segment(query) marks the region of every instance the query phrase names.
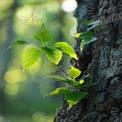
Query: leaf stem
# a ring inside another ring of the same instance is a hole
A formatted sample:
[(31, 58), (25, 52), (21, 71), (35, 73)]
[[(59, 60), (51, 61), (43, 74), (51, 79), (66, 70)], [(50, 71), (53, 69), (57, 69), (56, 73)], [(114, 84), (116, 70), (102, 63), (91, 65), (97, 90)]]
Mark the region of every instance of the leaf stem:
[(60, 67), (57, 68), (67, 76), (69, 77), (68, 73), (64, 71), (64, 70)]

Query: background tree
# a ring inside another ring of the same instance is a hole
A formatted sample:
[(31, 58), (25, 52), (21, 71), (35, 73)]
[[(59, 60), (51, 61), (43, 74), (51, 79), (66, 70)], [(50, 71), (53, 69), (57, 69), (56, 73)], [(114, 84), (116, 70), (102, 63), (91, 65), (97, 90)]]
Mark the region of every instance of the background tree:
[[(7, 49), (12, 42), (15, 35), (13, 29), (14, 20), (13, 18), (15, 13), (14, 13), (17, 7), (17, 2), (15, 1), (11, 2), (11, 0), (8, 4), (8, 6), (4, 8), (1, 12), (4, 12), (7, 14), (3, 16), (3, 14), (0, 20), (0, 25), (3, 30), (5, 29), (6, 27), (6, 31), (5, 32), (3, 31), (3, 35), (2, 35), (0, 40), (1, 40), (2, 43), (0, 45), (2, 51), (0, 52), (3, 52), (1, 56), (0, 55), (1, 60), (0, 67), (1, 67), (0, 74), (1, 83), (0, 88), (0, 96), (1, 100), (0, 102), (2, 105), (6, 103), (7, 101), (5, 99), (4, 88), (5, 84), (4, 79), (4, 75), (8, 69), (9, 63), (12, 57), (12, 49), (11, 51), (7, 51)], [(11, 13), (7, 13), (8, 11), (6, 10), (9, 10), (10, 11), (11, 9)], [(6, 35), (6, 40), (4, 40), (5, 37), (4, 36)]]
[[(97, 28), (92, 30), (94, 33), (95, 37), (97, 37), (97, 41), (86, 45), (82, 51), (81, 50), (80, 46), (79, 46), (82, 40), (80, 39), (76, 39), (76, 42), (75, 49), (77, 53), (79, 60), (77, 61), (76, 62), (73, 58), (71, 61), (73, 65), (81, 70), (82, 72), (81, 76), (78, 78), (82, 78), (85, 74), (90, 74), (90, 78), (85, 78), (85, 82), (86, 84), (91, 82), (97, 83), (97, 85), (93, 87), (88, 88), (87, 91), (89, 92), (89, 96), (86, 98), (78, 102), (78, 104), (74, 105), (72, 108), (68, 109), (68, 105), (66, 100), (63, 100), (63, 104), (62, 108), (57, 114), (54, 120), (56, 122), (60, 122), (64, 121), (69, 122), (121, 122), (122, 120), (122, 20), (121, 11), (122, 1), (120, 0), (77, 0), (78, 6), (78, 7), (75, 14), (78, 23), (77, 32), (84, 32), (89, 27), (84, 27), (83, 25), (84, 21), (90, 20), (97, 21), (95, 20), (100, 20), (100, 18), (105, 18), (100, 21), (102, 21), (101, 25)], [(119, 15), (118, 20), (116, 18), (117, 15)], [(109, 17), (112, 16), (111, 18)]]
[[(21, 58), (23, 54), (22, 50), (23, 50), (26, 45), (16, 46), (7, 50), (11, 43), (17, 40), (21, 40), (30, 42), (34, 43), (38, 43), (33, 36), (40, 27), (42, 23), (43, 19), (45, 19), (45, 26), (50, 32), (53, 37), (51, 43), (58, 41), (66, 41), (73, 45), (74, 41), (73, 36), (70, 35), (69, 31), (74, 25), (76, 28), (76, 22), (72, 15), (73, 14), (67, 14), (62, 10), (61, 6), (64, 2), (64, 0), (55, 0), (51, 1), (47, 0), (9, 0), (5, 0), (0, 3), (0, 43), (0, 122), (8, 121), (17, 122), (15, 121), (22, 122), (52, 122), (54, 117), (55, 111), (60, 105), (58, 98), (54, 99), (53, 97), (48, 97), (44, 98), (44, 96), (48, 94), (53, 89), (57, 86), (59, 86), (59, 83), (51, 80), (46, 77), (57, 70), (43, 55), (40, 60), (31, 67), (28, 68), (23, 71), (22, 63)], [(60, 65), (66, 68), (69, 64), (69, 57), (62, 57), (66, 59), (63, 63), (63, 60)]]

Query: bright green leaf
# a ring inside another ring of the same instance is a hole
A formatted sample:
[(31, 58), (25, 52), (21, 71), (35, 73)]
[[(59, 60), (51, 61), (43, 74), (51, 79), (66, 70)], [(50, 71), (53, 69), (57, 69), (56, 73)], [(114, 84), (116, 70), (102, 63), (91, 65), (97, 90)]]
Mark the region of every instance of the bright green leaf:
[(80, 80), (79, 83), (82, 84), (84, 83), (84, 80)]
[(75, 38), (79, 38), (81, 34), (82, 33), (75, 33), (74, 36)]
[(73, 78), (77, 78), (81, 73), (82, 72), (78, 69), (74, 67), (70, 67), (72, 68), (68, 71), (69, 76)]
[(36, 39), (42, 42), (48, 42), (52, 40), (52, 36), (49, 31), (45, 28), (44, 23), (41, 28), (41, 29), (38, 30), (34, 36)]
[(76, 54), (74, 50), (68, 43), (64, 42), (58, 42), (54, 44), (54, 46), (62, 51), (66, 54), (73, 58), (75, 58), (77, 60), (78, 59)]
[(69, 104), (69, 108), (70, 108), (75, 104), (76, 104), (82, 99), (88, 95), (88, 93), (86, 92), (73, 92), (71, 93), (63, 95), (66, 97), (66, 98)]
[(14, 46), (19, 45), (28, 44), (28, 42), (22, 40), (18, 40), (13, 42), (12, 43), (8, 48), (9, 49)]
[(68, 88), (64, 87), (59, 87), (61, 88), (55, 88), (57, 89), (53, 91), (47, 96), (58, 95), (65, 95), (70, 93), (71, 92)]
[(49, 61), (50, 61), (56, 65), (58, 65), (62, 58), (62, 52), (55, 48), (49, 47), (42, 47), (42, 50), (44, 50), (46, 54)]
[(38, 61), (40, 57), (41, 53), (41, 50), (37, 48), (33, 47), (31, 47), (25, 50), (22, 58), (23, 62), (23, 67), (26, 68), (32, 65)]

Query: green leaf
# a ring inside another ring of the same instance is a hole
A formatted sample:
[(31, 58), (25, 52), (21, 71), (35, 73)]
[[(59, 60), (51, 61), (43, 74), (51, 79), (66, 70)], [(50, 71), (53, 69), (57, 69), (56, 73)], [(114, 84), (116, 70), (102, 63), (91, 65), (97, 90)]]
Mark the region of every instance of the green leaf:
[(70, 93), (71, 92), (68, 88), (64, 87), (59, 87), (61, 88), (56, 88), (56, 90), (55, 90), (48, 94), (50, 95), (47, 96), (58, 95), (65, 95)]
[(97, 85), (97, 83), (86, 83), (88, 84), (82, 85), (82, 88), (91, 87)]
[(59, 49), (63, 52), (71, 57), (76, 59), (77, 60), (78, 59), (76, 54), (74, 50), (68, 43), (64, 42), (58, 42), (54, 44), (55, 47)]
[(19, 40), (15, 41), (11, 44), (13, 45), (17, 45), (28, 44), (28, 42), (22, 40)]
[(86, 41), (88, 41), (92, 39), (93, 37), (93, 32), (91, 31), (87, 31), (83, 33), (81, 33), (80, 38), (81, 38)]
[(84, 79), (89, 77), (91, 75), (89, 74), (88, 74), (84, 76), (78, 81), (80, 83), (78, 84), (83, 84), (84, 83)]
[(81, 33), (80, 38), (82, 38), (81, 48), (85, 47), (83, 46), (90, 43), (96, 41), (96, 39), (97, 38), (93, 37), (93, 32), (91, 31), (86, 31), (88, 32)]
[(95, 36), (94, 38), (93, 36), (94, 36), (92, 31), (87, 31), (83, 33), (78, 33), (75, 35), (77, 38), (81, 38), (82, 39), (81, 48), (83, 48), (83, 46), (87, 44), (96, 40)]
[(66, 81), (67, 79), (58, 75), (52, 75), (47, 77), (50, 78), (56, 79), (62, 81)]
[(74, 104), (78, 104), (77, 103), (88, 95), (88, 92), (73, 92), (71, 93), (63, 95), (66, 97), (66, 98), (69, 104), (69, 108), (71, 108)]
[(62, 52), (55, 48), (49, 47), (41, 47), (43, 51), (44, 50), (47, 56), (48, 60), (55, 64), (56, 65), (58, 65), (62, 58)]
[(84, 80), (82, 78), (79, 82), (79, 84), (83, 84), (84, 82)]
[(14, 46), (19, 45), (28, 44), (28, 42), (21, 40), (17, 40), (13, 42), (12, 43), (8, 48), (9, 49)]
[(94, 37), (90, 40), (85, 40), (87, 41), (83, 40), (82, 39), (81, 48), (82, 48), (87, 44), (88, 44), (97, 40), (98, 39)]
[(74, 36), (75, 38), (79, 38), (81, 34), (82, 33), (75, 33)]
[(79, 83), (78, 82), (71, 79), (69, 79), (56, 75), (47, 76), (50, 78), (56, 79), (60, 81), (64, 82), (74, 87), (78, 85)]
[(86, 92), (71, 92), (68, 88), (64, 87), (59, 87), (61, 88), (56, 88), (55, 90), (50, 93), (48, 93), (50, 94), (46, 96), (60, 95), (64, 95), (66, 98), (69, 104), (69, 108), (70, 108), (75, 104), (76, 104), (82, 99), (88, 95), (88, 93)]
[(98, 20), (94, 21), (93, 21), (87, 25), (99, 25), (100, 23), (100, 21)]
[(84, 22), (83, 21), (83, 25), (88, 25), (94, 22), (92, 21), (94, 20), (88, 20)]
[(38, 40), (42, 42), (50, 42), (52, 40), (52, 36), (49, 31), (45, 28), (44, 23), (41, 28), (42, 29), (40, 29), (35, 33), (34, 37)]
[(73, 78), (77, 78), (81, 73), (81, 71), (79, 69), (72, 67), (71, 68), (68, 72), (69, 76)]
[(31, 47), (25, 50), (22, 58), (23, 64), (23, 68), (26, 68), (32, 65), (38, 61), (40, 57), (41, 53), (41, 50), (37, 48), (33, 47)]
[(88, 31), (91, 30), (100, 24), (100, 21), (99, 20), (92, 22), (88, 24), (88, 25), (92, 26), (86, 30)]
[(82, 89), (91, 87), (97, 85), (96, 83), (89, 83), (85, 84), (80, 84), (76, 85), (76, 88), (79, 89), (79, 88)]

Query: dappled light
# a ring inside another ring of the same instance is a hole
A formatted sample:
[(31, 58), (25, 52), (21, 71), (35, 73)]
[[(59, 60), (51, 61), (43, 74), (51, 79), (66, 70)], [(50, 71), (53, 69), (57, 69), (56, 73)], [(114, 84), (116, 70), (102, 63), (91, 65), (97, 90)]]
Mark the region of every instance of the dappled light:
[(75, 11), (76, 7), (77, 9), (77, 4), (75, 0), (65, 0), (62, 5), (62, 9), (66, 12), (71, 12)]
[[(2, 0), (0, 3), (0, 36), (1, 34), (0, 43), (0, 122), (52, 122), (54, 118), (55, 114), (60, 106), (60, 102), (61, 98), (56, 96), (56, 98), (48, 96), (49, 93), (58, 86), (66, 85), (64, 83), (60, 83), (49, 77), (50, 75), (55, 74), (67, 75), (63, 72), (64, 68), (69, 68), (70, 64), (68, 63), (71, 56), (77, 59), (77, 57), (72, 47), (75, 42), (73, 36), (76, 31), (76, 26), (77, 20), (73, 17), (73, 13), (77, 6), (76, 2), (73, 0), (12, 0)], [(58, 67), (54, 64), (59, 64), (62, 68), (62, 72)], [(56, 46), (61, 46), (61, 50), (57, 49), (56, 50)], [(50, 55), (50, 51), (52, 51), (54, 55)], [(68, 61), (67, 63), (63, 63), (64, 60)], [(66, 42), (67, 43), (55, 43), (58, 42)], [(48, 48), (46, 46), (48, 42)]]
[(6, 83), (4, 90), (4, 92), (8, 95), (17, 95), (17, 94), (19, 91), (19, 87), (17, 83), (16, 84), (12, 84)]
[(8, 0), (10, 1), (6, 0), (2, 0), (4, 1), (1, 1), (0, 6), (0, 10), (3, 11), (10, 8), (12, 5), (14, 1), (15, 0)]
[(14, 83), (26, 81), (26, 77), (27, 79), (26, 75), (22, 70), (18, 69), (14, 69), (10, 70), (6, 72), (4, 77), (5, 81), (11, 84), (15, 84)]

